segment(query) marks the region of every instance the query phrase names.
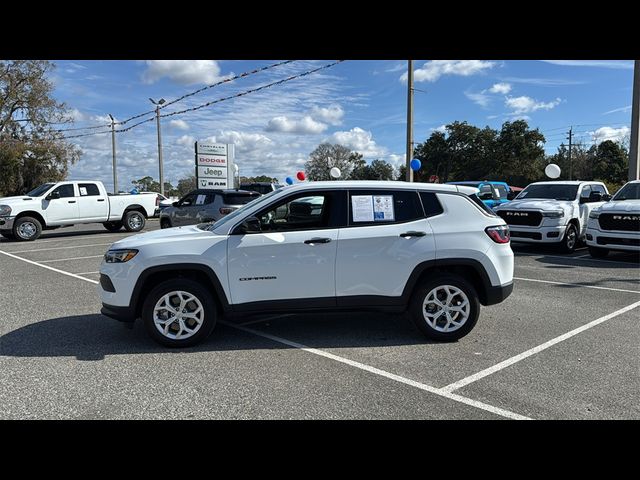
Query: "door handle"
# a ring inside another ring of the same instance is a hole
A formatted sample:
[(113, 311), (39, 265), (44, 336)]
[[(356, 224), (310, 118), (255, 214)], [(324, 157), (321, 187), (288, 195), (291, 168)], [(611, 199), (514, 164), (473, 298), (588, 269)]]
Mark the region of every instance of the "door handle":
[(304, 243), (307, 244), (311, 244), (309, 245), (318, 244), (324, 244), (329, 243), (331, 242), (331, 238), (311, 238), (313, 239), (305, 240)]
[(426, 232), (420, 231), (410, 231), (399, 234), (401, 235), (399, 236), (405, 238), (412, 237), (421, 237), (426, 236)]
[(76, 201), (74, 200), (70, 201), (67, 202), (69, 203), (76, 203)]
[(97, 199), (98, 202), (103, 202), (106, 200), (104, 199)]

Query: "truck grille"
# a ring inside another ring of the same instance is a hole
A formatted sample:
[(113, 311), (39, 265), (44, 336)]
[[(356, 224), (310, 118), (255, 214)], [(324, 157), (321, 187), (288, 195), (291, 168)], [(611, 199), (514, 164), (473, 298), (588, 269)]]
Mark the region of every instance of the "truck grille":
[(625, 214), (608, 213), (599, 215), (599, 222), (601, 230), (606, 230), (629, 231), (640, 232), (640, 214)]
[(539, 226), (542, 220), (542, 215), (540, 212), (532, 211), (522, 211), (500, 210), (495, 212), (508, 223), (506, 224), (513, 225)]

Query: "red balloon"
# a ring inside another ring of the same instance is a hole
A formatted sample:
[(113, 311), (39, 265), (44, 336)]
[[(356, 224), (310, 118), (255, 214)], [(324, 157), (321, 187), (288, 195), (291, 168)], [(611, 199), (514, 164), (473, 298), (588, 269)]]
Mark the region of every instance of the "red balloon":
[(297, 179), (301, 181), (304, 181), (306, 177), (305, 178), (305, 173), (301, 171), (298, 171), (296, 177), (297, 175)]

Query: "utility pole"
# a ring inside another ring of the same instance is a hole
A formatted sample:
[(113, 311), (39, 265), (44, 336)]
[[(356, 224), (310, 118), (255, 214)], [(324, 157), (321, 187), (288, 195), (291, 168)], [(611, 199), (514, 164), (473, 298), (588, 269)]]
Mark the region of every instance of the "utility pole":
[(571, 158), (572, 152), (572, 135), (573, 137), (572, 131), (572, 127), (571, 125), (567, 138), (569, 142), (568, 147), (569, 172), (569, 180), (572, 180), (572, 156)]
[(633, 92), (632, 107), (631, 130), (628, 179), (630, 181), (640, 179), (640, 168), (639, 149), (638, 147), (640, 128), (640, 60), (635, 60), (634, 69)]
[(413, 94), (414, 96), (413, 87), (413, 60), (408, 60), (408, 81), (407, 104), (407, 134), (406, 157), (406, 182), (413, 182), (413, 171), (411, 168), (410, 164), (413, 154)]
[(159, 173), (160, 192), (164, 197), (164, 183), (163, 168), (162, 145), (161, 136), (160, 113), (160, 106), (165, 103), (165, 100), (162, 98), (157, 102), (150, 98), (149, 99), (156, 107), (157, 132), (158, 140)]
[(112, 145), (112, 156), (113, 174), (114, 194), (118, 194), (117, 174), (116, 167), (116, 153), (115, 130), (115, 122), (113, 116), (109, 114), (111, 121)]

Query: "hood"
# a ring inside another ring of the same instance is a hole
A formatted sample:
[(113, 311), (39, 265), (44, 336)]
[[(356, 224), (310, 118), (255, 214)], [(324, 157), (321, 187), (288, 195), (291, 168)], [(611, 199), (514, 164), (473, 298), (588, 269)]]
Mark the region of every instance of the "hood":
[(35, 198), (27, 196), (28, 195), (21, 195), (23, 196), (18, 196), (4, 197), (0, 198), (0, 205), (14, 205), (17, 203), (22, 203), (22, 202), (35, 200)]
[(505, 210), (542, 210), (546, 211), (551, 210), (557, 210), (561, 209), (567, 211), (572, 209), (573, 205), (572, 201), (557, 200), (549, 199), (524, 199), (520, 200), (514, 200), (495, 208), (496, 211)]
[(611, 201), (604, 204), (596, 209), (594, 210), (604, 213), (633, 213), (635, 214), (640, 213), (640, 200), (626, 200), (622, 201)]
[(141, 234), (134, 235), (118, 241), (112, 244), (109, 249), (137, 248), (142, 246), (162, 243), (192, 241), (190, 240), (210, 239), (216, 235), (208, 231), (201, 230), (194, 225), (157, 230)]

